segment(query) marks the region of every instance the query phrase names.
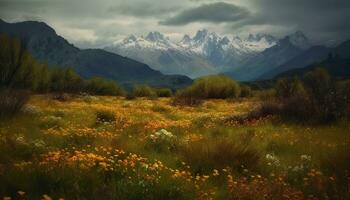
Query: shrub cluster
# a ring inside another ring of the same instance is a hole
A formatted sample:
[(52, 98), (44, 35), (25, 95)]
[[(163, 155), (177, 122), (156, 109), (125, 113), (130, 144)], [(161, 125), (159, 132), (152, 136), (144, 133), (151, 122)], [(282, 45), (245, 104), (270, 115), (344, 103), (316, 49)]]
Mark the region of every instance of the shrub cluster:
[(96, 112), (96, 118), (97, 122), (105, 123), (108, 122), (106, 123), (111, 123), (116, 121), (115, 113), (107, 110), (99, 110), (97, 111)]
[(242, 85), (240, 88), (240, 97), (251, 97), (252, 95), (252, 91), (250, 87), (246, 85)]
[(209, 76), (201, 78), (197, 80), (190, 86), (184, 89), (177, 92), (174, 99), (174, 104), (183, 105), (195, 105), (201, 103), (203, 99), (221, 99), (234, 98), (239, 97), (241, 92), (239, 84), (235, 81), (228, 77), (223, 75), (215, 75), (213, 76)]
[(0, 117), (8, 117), (13, 115), (20, 111), (24, 106), (27, 102), (29, 98), (29, 95), (27, 91), (19, 90), (0, 89)]
[(132, 92), (135, 97), (148, 97), (152, 98), (153, 97), (157, 97), (157, 95), (154, 89), (146, 85), (139, 85), (134, 87)]
[[(277, 114), (287, 119), (304, 122), (310, 121), (319, 122), (331, 122), (344, 117), (349, 117), (350, 103), (350, 81), (337, 81), (332, 79), (326, 70), (319, 68), (305, 74), (302, 79), (296, 77), (292, 79), (284, 78), (278, 80), (275, 89), (275, 98), (273, 102), (276, 104), (273, 114)], [(261, 107), (260, 110), (265, 108)]]
[(130, 100), (135, 98), (138, 97), (147, 97), (153, 99), (151, 98), (164, 97), (171, 97), (172, 95), (172, 91), (168, 88), (153, 88), (147, 85), (137, 85), (139, 86), (134, 86), (133, 90), (127, 94), (126, 98)]

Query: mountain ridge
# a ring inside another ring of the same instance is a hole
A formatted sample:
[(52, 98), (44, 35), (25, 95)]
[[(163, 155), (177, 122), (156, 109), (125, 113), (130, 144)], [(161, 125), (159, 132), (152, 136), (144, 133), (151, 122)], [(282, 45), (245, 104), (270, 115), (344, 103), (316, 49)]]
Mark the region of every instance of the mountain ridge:
[(184, 74), (194, 78), (205, 75), (220, 73), (233, 68), (240, 62), (273, 45), (276, 40), (272, 35), (262, 34), (256, 36), (252, 36), (250, 40), (238, 38), (237, 36), (231, 39), (226, 36), (221, 36), (214, 32), (210, 32), (206, 29), (196, 31), (198, 32), (192, 37), (186, 34), (183, 37), (179, 42), (174, 42), (159, 32), (151, 32), (145, 37), (132, 35), (132, 39), (128, 36), (115, 42), (111, 45), (105, 47), (104, 49), (108, 51), (123, 55), (148, 64), (155, 69), (167, 74), (173, 74), (175, 73)]
[(147, 65), (137, 61), (99, 49), (80, 49), (71, 44), (65, 39), (57, 34), (55, 30), (44, 22), (29, 21), (14, 23), (8, 23), (3, 20), (0, 24), (0, 33), (6, 34), (13, 37), (19, 38), (26, 47), (33, 55), (37, 59), (42, 62), (46, 62), (50, 67), (57, 66), (69, 66), (76, 70), (78, 74), (85, 78), (90, 78), (94, 76), (98, 76), (108, 78), (117, 81), (122, 85), (141, 84), (149, 84), (153, 86), (176, 87), (181, 87), (190, 84), (192, 81), (188, 77), (177, 75), (172, 76), (168, 75), (164, 75), (160, 72), (152, 69)]

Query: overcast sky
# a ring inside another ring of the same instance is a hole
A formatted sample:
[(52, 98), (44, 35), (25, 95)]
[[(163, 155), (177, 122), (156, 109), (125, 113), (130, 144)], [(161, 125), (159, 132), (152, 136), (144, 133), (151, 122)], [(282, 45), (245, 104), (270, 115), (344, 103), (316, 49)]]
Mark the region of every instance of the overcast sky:
[(30, 20), (44, 21), (55, 29), (58, 34), (66, 38), (71, 42), (81, 47), (98, 47), (106, 45), (129, 34), (144, 35), (151, 31), (160, 31), (173, 40), (178, 40), (185, 34), (194, 35), (197, 30), (204, 28), (221, 34), (245, 36), (251, 33), (269, 33), (279, 37), (300, 30), (316, 43), (335, 41), (341, 41), (350, 38), (350, 0), (229, 0), (225, 1), (209, 0), (0, 0), (0, 18), (6, 21), (11, 22)]

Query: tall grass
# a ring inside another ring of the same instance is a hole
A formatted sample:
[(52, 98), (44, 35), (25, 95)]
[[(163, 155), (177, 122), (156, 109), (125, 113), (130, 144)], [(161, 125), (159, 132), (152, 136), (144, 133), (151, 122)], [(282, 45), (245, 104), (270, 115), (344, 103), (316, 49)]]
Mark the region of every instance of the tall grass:
[(229, 167), (242, 172), (245, 169), (249, 169), (258, 170), (258, 166), (260, 158), (260, 153), (248, 144), (250, 143), (242, 143), (228, 140), (227, 138), (222, 138), (212, 138), (192, 143), (183, 147), (180, 153), (184, 160), (191, 165), (195, 172), (200, 173), (207, 173), (214, 169), (221, 169)]

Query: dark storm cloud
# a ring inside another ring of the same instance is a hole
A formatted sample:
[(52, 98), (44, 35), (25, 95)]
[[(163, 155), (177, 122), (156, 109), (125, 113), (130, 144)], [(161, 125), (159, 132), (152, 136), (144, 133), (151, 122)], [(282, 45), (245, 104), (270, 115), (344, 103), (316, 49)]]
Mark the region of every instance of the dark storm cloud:
[(210, 22), (215, 23), (232, 22), (247, 18), (250, 15), (247, 9), (232, 4), (221, 2), (216, 2), (218, 3), (206, 4), (202, 5), (198, 7), (185, 10), (179, 13), (172, 17), (159, 22), (162, 25), (174, 25), (178, 26), (181, 25), (185, 25), (194, 22)]
[(344, 40), (350, 38), (350, 26), (348, 20), (350, 16), (350, 0), (175, 0), (98, 0), (0, 0), (0, 18), (6, 21), (12, 22), (28, 20), (34, 20), (43, 21), (52, 26), (57, 32), (76, 44), (81, 43), (92, 44), (92, 46), (99, 46), (113, 42), (118, 38), (130, 34), (146, 34), (150, 31), (160, 31), (168, 35), (177, 35), (181, 39), (183, 33), (193, 34), (199, 29), (205, 28), (218, 33), (246, 35), (250, 33), (271, 33), (277, 36), (283, 36), (300, 29), (311, 39), (318, 42), (329, 40)]
[(180, 9), (180, 5), (164, 4), (156, 4), (149, 1), (145, 1), (147, 2), (132, 3), (128, 2), (124, 2), (112, 7), (107, 10), (111, 13), (119, 15), (124, 15), (136, 17), (156, 17), (171, 13), (176, 11)]
[(233, 25), (233, 30), (238, 28), (243, 29), (247, 26), (258, 25), (267, 25), (291, 28), (295, 30), (301, 30), (307, 33), (316, 40), (322, 40), (329, 38), (347, 39), (350, 35), (350, 26), (348, 20), (350, 17), (350, 0), (254, 0), (253, 4), (257, 11), (249, 18)]

